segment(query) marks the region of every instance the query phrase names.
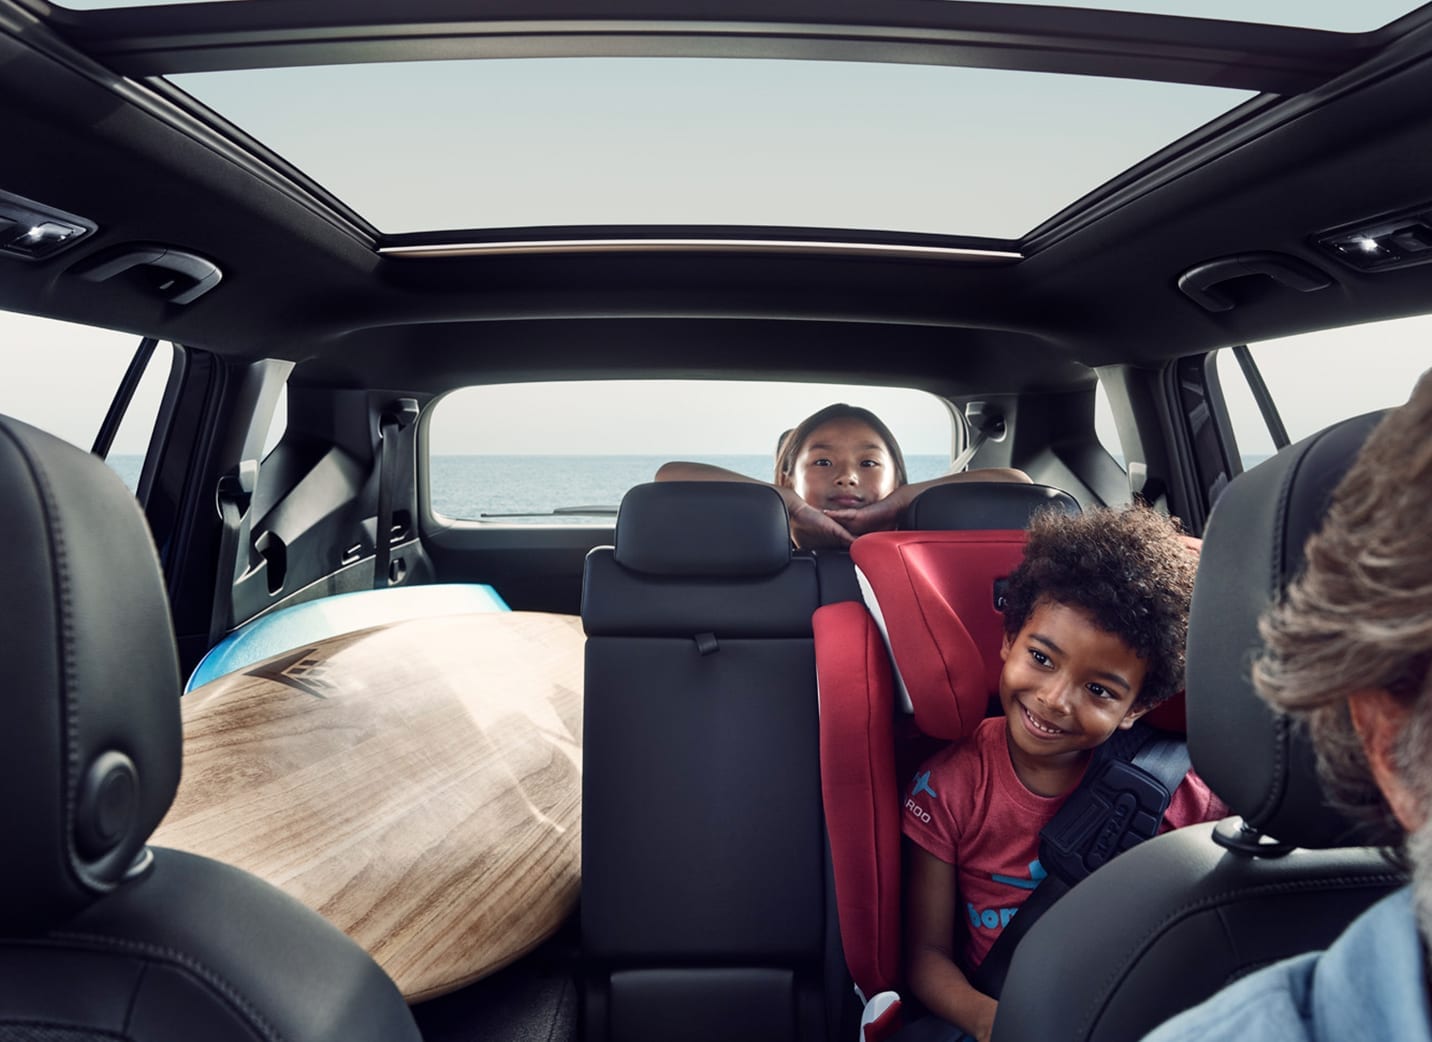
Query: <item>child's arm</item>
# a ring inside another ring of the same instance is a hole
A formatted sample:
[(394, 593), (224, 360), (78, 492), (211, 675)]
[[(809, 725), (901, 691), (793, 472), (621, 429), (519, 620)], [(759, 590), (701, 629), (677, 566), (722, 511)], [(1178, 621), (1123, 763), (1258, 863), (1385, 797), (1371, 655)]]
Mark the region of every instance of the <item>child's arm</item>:
[(954, 960), (953, 945), (957, 913), (956, 867), (943, 861), (912, 842), (907, 847), (908, 879), (906, 915), (906, 976), (912, 992), (932, 1013), (964, 1030), (981, 1042), (988, 1041), (997, 1006), (996, 1001), (973, 987)]
[(853, 542), (854, 537), (843, 525), (807, 503), (792, 489), (779, 486), (713, 465), (696, 462), (672, 461), (662, 465), (655, 474), (655, 481), (732, 481), (765, 485), (776, 489), (785, 503), (791, 524), (792, 539), (800, 548), (843, 547)]
[(1010, 468), (987, 468), (944, 475), (918, 483), (901, 486), (885, 499), (856, 508), (826, 511), (827, 515), (839, 522), (856, 535), (895, 528), (908, 505), (921, 493), (930, 488), (945, 484), (971, 482), (1004, 482), (1031, 483), (1030, 477), (1023, 471)]

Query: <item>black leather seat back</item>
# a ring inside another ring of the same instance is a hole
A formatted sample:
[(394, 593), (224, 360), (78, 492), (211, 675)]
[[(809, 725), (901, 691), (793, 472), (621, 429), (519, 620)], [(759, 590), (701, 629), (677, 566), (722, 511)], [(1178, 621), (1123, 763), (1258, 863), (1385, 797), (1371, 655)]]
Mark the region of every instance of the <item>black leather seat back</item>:
[(0, 790), (12, 796), (7, 816), (6, 856), (0, 859), (0, 930), (23, 929), (58, 921), (111, 891), (144, 851), (144, 842), (166, 812), (178, 786), (181, 742), (177, 658), (155, 551), (135, 500), (99, 461), (23, 424), (9, 420), (0, 427), (0, 561), (4, 700), (0, 704)]
[(821, 979), (826, 940), (826, 874), (819, 780), (817, 705), (810, 618), (819, 602), (814, 560), (791, 555), (784, 504), (771, 488), (733, 483), (663, 483), (637, 487), (622, 501), (614, 547), (594, 549), (587, 559), (582, 616), (587, 633), (584, 744), (582, 935), (585, 957), (593, 968), (587, 999), (587, 1039), (788, 1039), (822, 1031)]
[(1047, 485), (1016, 482), (961, 482), (935, 486), (918, 495), (907, 508), (900, 528), (914, 531), (962, 531), (1026, 529), (1035, 513), (1041, 510), (1052, 510), (1073, 515), (1082, 512), (1078, 502), (1067, 492)]
[(416, 1042), (419, 1033), (396, 987), (367, 954), (315, 913), (253, 876), (201, 857), (144, 845), (174, 798), (181, 764), (180, 690), (172, 627), (156, 554), (136, 501), (101, 460), (25, 425), (0, 416), (0, 625), (6, 653), (0, 657), (0, 787), (7, 799), (5, 857), (0, 860), (0, 1037), (67, 1042), (121, 1038), (135, 1042)]

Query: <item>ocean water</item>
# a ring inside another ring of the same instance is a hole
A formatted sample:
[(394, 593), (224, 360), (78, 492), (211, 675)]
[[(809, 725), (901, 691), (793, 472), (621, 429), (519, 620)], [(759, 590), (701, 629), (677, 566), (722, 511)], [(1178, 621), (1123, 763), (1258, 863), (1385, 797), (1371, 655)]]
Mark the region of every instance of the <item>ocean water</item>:
[[(525, 455), (461, 456), (432, 456), (429, 466), (432, 510), (448, 517), (504, 523), (590, 523), (596, 517), (613, 515), (624, 493), (633, 486), (650, 480), (667, 457), (632, 455)], [(769, 455), (718, 455), (700, 457), (703, 461), (749, 476), (770, 481), (774, 462)], [(906, 461), (912, 482), (942, 474), (949, 463), (948, 456), (909, 456)], [(575, 508), (587, 508), (585, 512), (568, 513)]]
[[(596, 518), (612, 516), (624, 493), (634, 485), (650, 481), (665, 457), (632, 455), (444, 455), (430, 459), (431, 506), (434, 512), (448, 517), (511, 524), (589, 524)], [(767, 455), (706, 456), (702, 460), (749, 476), (771, 480), (773, 460)], [(906, 458), (911, 481), (920, 481), (943, 474), (949, 458), (937, 455), (915, 455)], [(137, 485), (143, 458), (137, 455), (111, 456), (107, 461), (133, 492)], [(1245, 470), (1268, 457), (1261, 454), (1244, 457)]]
[[(613, 515), (624, 493), (633, 486), (650, 480), (667, 457), (635, 455), (441, 455), (430, 457), (431, 506), (435, 513), (454, 518), (489, 521), (495, 523), (589, 524), (596, 518)], [(765, 480), (772, 478), (773, 460), (766, 455), (728, 455), (703, 457), (702, 461)], [(948, 457), (932, 455), (906, 458), (911, 480), (917, 481), (938, 475), (948, 466)], [(143, 457), (136, 455), (115, 455), (106, 460), (132, 490), (136, 490)], [(572, 512), (572, 508), (589, 508), (584, 512)]]

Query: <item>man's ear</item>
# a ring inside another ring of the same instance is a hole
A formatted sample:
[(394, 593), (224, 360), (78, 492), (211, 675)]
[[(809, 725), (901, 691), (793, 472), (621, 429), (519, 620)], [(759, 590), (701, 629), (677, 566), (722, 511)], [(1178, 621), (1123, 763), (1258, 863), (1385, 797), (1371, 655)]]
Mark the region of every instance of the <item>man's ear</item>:
[(1153, 707), (1145, 706), (1139, 707), (1131, 706), (1118, 725), (1118, 729), (1130, 729), (1136, 721), (1145, 714)]
[(1373, 688), (1355, 691), (1348, 698), (1348, 708), (1352, 723), (1360, 738), (1375, 781), (1398, 820), (1408, 832), (1414, 831), (1424, 823), (1427, 816), (1421, 802), (1403, 778), (1396, 754), (1398, 740), (1407, 724), (1411, 709), (1384, 689)]

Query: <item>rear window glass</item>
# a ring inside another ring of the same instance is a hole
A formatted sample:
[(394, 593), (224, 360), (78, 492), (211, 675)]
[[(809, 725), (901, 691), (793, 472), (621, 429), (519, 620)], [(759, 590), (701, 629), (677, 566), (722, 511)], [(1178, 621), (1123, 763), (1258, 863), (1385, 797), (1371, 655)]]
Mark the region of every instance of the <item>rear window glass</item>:
[(427, 431), (429, 504), (433, 513), (451, 518), (509, 524), (590, 524), (612, 519), (623, 494), (634, 485), (651, 480), (660, 464), (676, 459), (711, 463), (761, 480), (773, 480), (775, 451), (780, 437), (807, 416), (834, 401), (869, 408), (885, 421), (900, 443), (912, 483), (944, 473), (951, 464), (955, 419), (945, 401), (919, 390), (814, 384), (648, 380), (531, 383), (470, 387), (449, 393), (435, 406)]

